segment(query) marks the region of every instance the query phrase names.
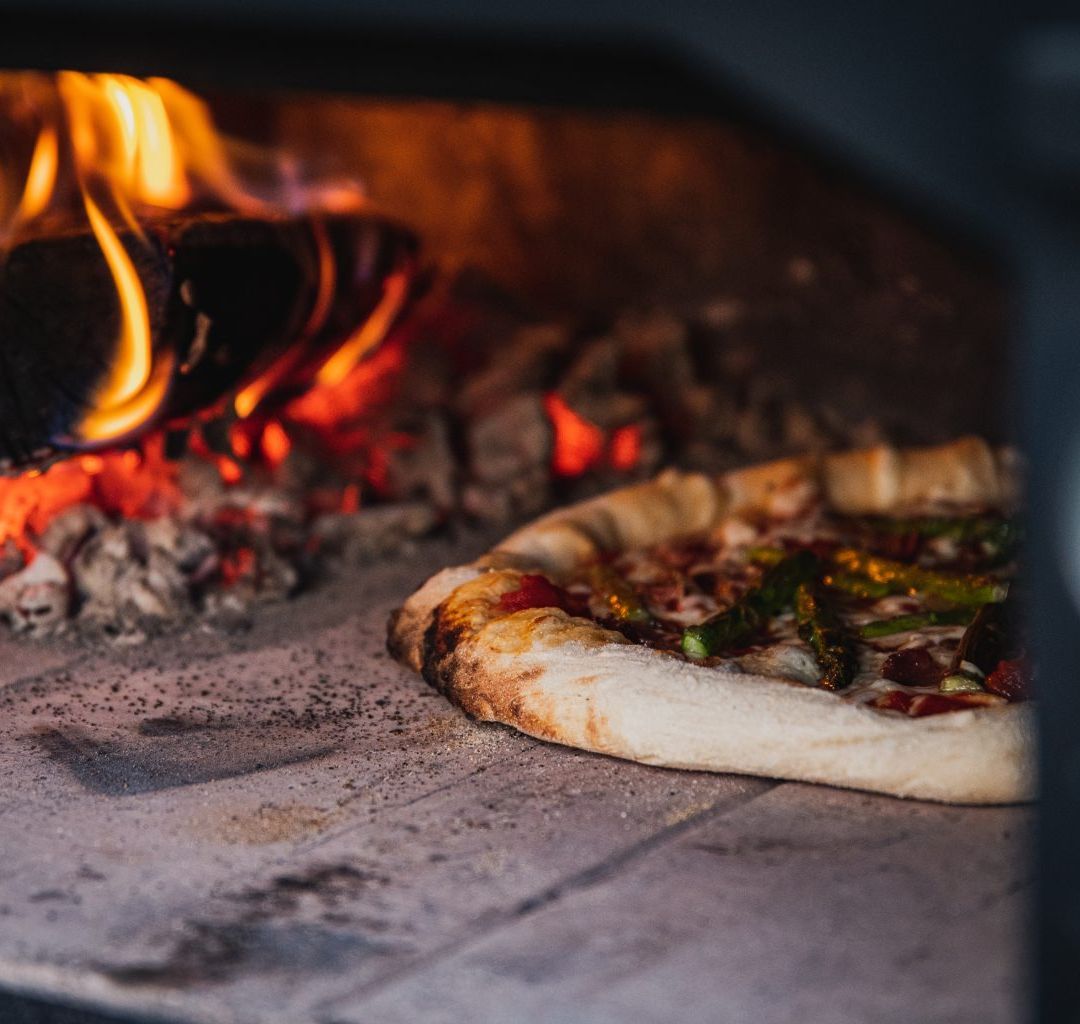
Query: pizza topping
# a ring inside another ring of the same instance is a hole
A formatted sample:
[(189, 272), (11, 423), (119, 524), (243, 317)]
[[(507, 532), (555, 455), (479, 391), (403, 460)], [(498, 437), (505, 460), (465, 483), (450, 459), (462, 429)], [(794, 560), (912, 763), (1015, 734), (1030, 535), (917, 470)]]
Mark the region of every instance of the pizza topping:
[[(685, 582), (675, 574), (671, 574), (667, 579), (645, 585), (643, 589), (646, 604), (668, 612), (677, 611), (686, 594)], [(696, 585), (706, 592), (712, 592), (716, 581), (708, 581), (694, 576), (692, 578)]]
[(897, 711), (912, 717), (924, 717), (949, 712), (1003, 704), (1003, 699), (992, 694), (982, 693), (932, 694), (890, 690), (874, 698), (871, 703), (874, 707), (885, 710)]
[(801, 551), (779, 562), (766, 571), (759, 584), (749, 589), (727, 609), (698, 625), (689, 627), (684, 631), (681, 645), (683, 653), (692, 658), (699, 659), (714, 656), (745, 641), (763, 628), (769, 620), (791, 606), (798, 586), (813, 579), (819, 572), (819, 561), (810, 551)]
[(863, 543), (877, 553), (912, 562), (923, 555), (933, 556), (936, 560), (997, 565), (1015, 556), (1021, 534), (1018, 525), (1012, 520), (996, 515), (974, 514), (965, 516), (947, 515), (889, 517), (861, 517), (852, 522), (853, 528), (863, 536)]
[(1032, 676), (1030, 665), (1026, 659), (1022, 657), (1017, 659), (1000, 661), (997, 666), (987, 677), (985, 683), (986, 690), (1004, 697), (1010, 701), (1023, 701), (1031, 698)]
[(981, 681), (1004, 658), (1017, 653), (1010, 649), (1014, 646), (1015, 606), (1017, 601), (1014, 595), (1012, 600), (1001, 603), (986, 604), (981, 608), (964, 633), (950, 665), (950, 672), (971, 676)]
[[(549, 605), (588, 615), (636, 642), (701, 661), (844, 692), (845, 699), (918, 717), (1025, 698), (1027, 673), (1022, 665), (1007, 667), (1003, 661), (1020, 653), (993, 640), (1012, 569), (993, 560), (1014, 549), (1015, 529), (1007, 520), (988, 514), (843, 518), (814, 508), (796, 520), (765, 516), (753, 521), (733, 517), (710, 533), (604, 557), (586, 569), (564, 598), (545, 593), (507, 597), (510, 607)], [(986, 676), (997, 671), (993, 686)]]
[(752, 650), (739, 656), (736, 661), (741, 670), (758, 675), (788, 679), (809, 686), (818, 686), (821, 680), (821, 669), (812, 651), (803, 643), (796, 639), (778, 641)]
[(526, 574), (521, 577), (519, 589), (502, 594), (499, 601), (499, 610), (507, 614), (528, 609), (553, 607), (561, 609), (569, 614), (581, 614), (583, 610), (579, 601), (565, 589), (554, 584), (544, 576), (539, 574)]
[(997, 580), (984, 576), (950, 574), (883, 558), (852, 548), (842, 548), (835, 553), (835, 562), (842, 571), (861, 577), (887, 588), (892, 593), (917, 592), (936, 597), (953, 604), (966, 605), (977, 605), (1001, 601), (1007, 592), (1007, 586)]
[(939, 685), (940, 693), (976, 693), (983, 692), (984, 688), (980, 679), (974, 672), (949, 673), (943, 677)]
[(989, 543), (997, 547), (1002, 546), (1006, 539), (1014, 537), (1016, 533), (1015, 523), (999, 516), (984, 515), (962, 516), (867, 516), (857, 521), (873, 535), (898, 536), (913, 535), (922, 538), (947, 538), (962, 542), (976, 541)]
[(721, 546), (733, 548), (751, 544), (757, 539), (759, 531), (755, 526), (738, 517), (729, 517), (717, 529), (714, 536)]
[(910, 686), (926, 686), (937, 685), (943, 673), (943, 669), (925, 647), (903, 649), (890, 654), (881, 666), (881, 675), (887, 679)]
[(820, 685), (827, 689), (838, 690), (849, 687), (858, 670), (858, 660), (853, 639), (823, 589), (810, 583), (801, 583), (796, 590), (795, 605), (799, 636), (812, 648), (821, 672)]
[(862, 639), (873, 639), (931, 627), (949, 625), (967, 625), (972, 619), (973, 615), (970, 607), (943, 611), (932, 611), (908, 614), (886, 619), (875, 620), (864, 624), (859, 628), (859, 634)]
[(609, 566), (597, 563), (589, 568), (587, 578), (593, 592), (600, 600), (607, 612), (620, 622), (647, 622), (652, 618), (632, 586)]
[(870, 702), (872, 706), (884, 710), (896, 711), (907, 714), (915, 695), (910, 692), (892, 689), (885, 692), (875, 697)]
[(786, 555), (785, 549), (766, 545), (755, 545), (746, 549), (746, 556), (749, 561), (755, 564), (768, 567), (776, 565), (783, 560)]
[(877, 600), (885, 598), (896, 593), (890, 584), (875, 581), (868, 578), (850, 573), (833, 571), (829, 573), (824, 580), (827, 585), (832, 588), (862, 600)]

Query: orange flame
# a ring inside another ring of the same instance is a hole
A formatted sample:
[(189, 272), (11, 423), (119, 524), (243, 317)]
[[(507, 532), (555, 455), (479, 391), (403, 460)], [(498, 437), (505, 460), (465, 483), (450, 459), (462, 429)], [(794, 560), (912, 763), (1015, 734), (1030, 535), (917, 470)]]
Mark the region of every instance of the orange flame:
[(232, 207), (247, 208), (256, 203), (236, 185), (220, 140), (203, 104), (176, 84), (162, 79), (140, 80), (124, 75), (90, 74), (67, 71), (57, 75), (57, 86), (64, 105), (74, 153), (75, 171), (84, 187), (98, 181), (108, 188), (121, 216), (131, 222), (133, 205), (177, 210), (191, 202), (194, 178), (204, 190), (213, 194), (225, 193), (223, 200)]
[(45, 125), (38, 134), (24, 188), (15, 218), (20, 221), (29, 220), (39, 215), (47, 206), (52, 196), (56, 184), (58, 165), (58, 141), (56, 129), (51, 125)]
[(161, 405), (167, 391), (173, 360), (165, 353), (155, 360), (146, 295), (130, 255), (91, 189), (103, 182), (120, 216), (141, 236), (141, 230), (131, 204), (178, 209), (192, 197), (163, 99), (150, 85), (126, 76), (61, 72), (56, 80), (68, 119), (78, 184), (88, 221), (110, 271), (120, 306), (120, 325), (112, 361), (88, 411), (74, 429), (76, 440), (100, 445), (123, 436), (147, 421)]
[[(268, 203), (244, 189), (205, 105), (175, 83), (155, 78), (143, 81), (126, 76), (61, 72), (52, 77), (32, 76), (12, 83), (13, 76), (0, 76), (0, 98), (30, 99), (17, 177), (1, 182), (0, 246), (12, 245), (23, 233), (88, 224), (117, 296), (118, 327), (107, 365), (69, 439), (95, 451), (38, 471), (0, 480), (0, 544), (12, 539), (30, 557), (36, 539), (56, 515), (76, 503), (90, 503), (109, 515), (149, 517), (180, 506), (178, 464), (166, 458), (164, 431), (148, 434), (138, 450), (119, 451), (106, 447), (145, 425), (163, 409), (177, 358), (166, 346), (154, 346), (155, 311), (139, 273), (142, 246), (152, 244), (143, 226), (193, 203), (248, 213), (281, 213), (298, 207), (339, 212), (356, 209), (364, 200), (358, 188), (286, 184)], [(334, 496), (335, 507), (354, 511), (362, 501), (361, 487), (381, 486), (390, 469), (373, 454), (370, 470), (356, 456), (359, 446), (373, 444), (366, 425), (353, 420), (340, 430), (341, 417), (365, 417), (373, 403), (385, 400), (404, 363), (404, 347), (393, 339), (370, 359), (403, 308), (411, 278), (405, 270), (387, 278), (373, 315), (319, 366), (313, 387), (279, 412), (281, 419), (239, 422), (230, 432), (231, 455), (192, 437), (191, 456), (211, 463), (226, 484), (248, 479), (248, 468), (276, 470), (287, 458), (295, 441), (288, 432), (299, 426), (306, 445), (316, 438), (342, 459), (343, 486)], [(333, 304), (339, 271), (328, 234), (314, 219), (319, 280), (303, 334), (310, 339), (324, 329)], [(312, 356), (299, 344), (265, 375), (234, 398), (242, 417), (253, 411), (269, 387), (286, 379), (297, 358)], [(384, 439), (387, 451), (412, 444), (410, 436), (391, 434)]]
[(359, 362), (361, 358), (375, 347), (386, 334), (402, 306), (408, 293), (409, 277), (405, 272), (388, 275), (385, 281), (382, 298), (369, 317), (350, 338), (346, 340), (319, 370), (316, 380), (320, 385), (333, 386), (339, 384)]
[(405, 346), (399, 338), (392, 338), (369, 358), (357, 363), (338, 384), (323, 386), (317, 385), (288, 404), (285, 411), (291, 421), (325, 430), (338, 424), (362, 417), (382, 400), (404, 368), (406, 361)]
[[(177, 360), (167, 351), (155, 350), (151, 313), (134, 246), (150, 243), (143, 229), (146, 222), (199, 201), (214, 208), (261, 214), (281, 214), (298, 208), (338, 212), (358, 209), (366, 200), (354, 182), (301, 183), (297, 170), (268, 152), (229, 143), (217, 131), (207, 105), (174, 82), (161, 78), (139, 79), (125, 75), (63, 71), (50, 76), (19, 73), (0, 75), (0, 97), (33, 132), (34, 146), (20, 187), (0, 189), (0, 244), (9, 244), (18, 232), (29, 233), (46, 217), (50, 225), (88, 222), (114, 283), (121, 318), (105, 374), (90, 399), (91, 408), (71, 427), (67, 441), (95, 447), (119, 440), (148, 422), (164, 405)], [(317, 217), (312, 220), (317, 248), (318, 284), (303, 335), (275, 364), (236, 394), (232, 403), (241, 418), (248, 418), (268, 393), (287, 379), (305, 353), (303, 342), (324, 328), (338, 285), (338, 268), (327, 232)], [(390, 277), (372, 317), (339, 347), (317, 371), (319, 385), (340, 384), (359, 360), (381, 341), (406, 299), (409, 278), (403, 273)], [(233, 162), (243, 159), (244, 178), (274, 188), (272, 200), (263, 200), (242, 184)]]
[[(147, 220), (186, 207), (198, 198), (220, 208), (249, 213), (278, 210), (318, 194), (314, 187), (305, 192), (286, 180), (275, 203), (261, 201), (242, 186), (232, 166), (232, 155), (204, 103), (175, 83), (161, 78), (139, 79), (124, 75), (62, 71), (53, 76), (7, 74), (0, 83), (0, 96), (12, 101), (22, 117), (33, 117), (35, 143), (20, 191), (10, 191), (11, 203), (0, 221), (0, 240), (10, 241), (13, 231), (30, 231), (34, 222), (46, 217), (74, 222), (85, 217), (105, 259), (116, 290), (121, 322), (107, 370), (92, 399), (92, 408), (71, 429), (73, 442), (98, 445), (119, 439), (150, 419), (165, 400), (173, 369), (171, 356), (154, 350), (148, 304), (131, 246), (147, 240), (142, 229)], [(333, 259), (325, 238), (320, 238), (321, 286), (311, 315), (312, 331), (324, 320), (334, 292)], [(284, 172), (275, 159), (262, 162), (275, 171), (267, 182), (281, 187)], [(347, 201), (357, 206), (362, 200), (355, 188)], [(132, 237), (118, 229), (125, 224)]]
[(242, 420), (251, 415), (268, 392), (282, 380), (294, 366), (302, 347), (302, 342), (316, 334), (323, 325), (332, 303), (337, 275), (337, 268), (327, 232), (322, 220), (316, 219), (313, 223), (313, 233), (316, 244), (318, 262), (316, 291), (311, 310), (297, 343), (276, 363), (236, 394), (233, 405), (237, 414)]
[[(113, 277), (121, 308), (121, 328), (117, 343), (118, 351), (114, 368), (97, 396), (97, 408), (83, 421), (82, 430), (90, 440), (109, 435), (109, 412), (126, 405), (140, 393), (150, 377), (152, 355), (149, 317), (145, 295), (133, 264), (120, 239), (89, 195), (84, 195), (85, 208), (92, 229)], [(95, 422), (102, 417), (107, 421), (99, 424)]]
[(132, 204), (178, 209), (189, 201), (191, 192), (183, 166), (178, 158), (172, 127), (163, 101), (153, 88), (137, 79), (118, 75), (89, 75), (77, 72), (61, 72), (56, 79), (67, 117), (77, 177), (84, 196), (90, 183), (100, 183), (109, 191), (120, 215), (135, 228)]

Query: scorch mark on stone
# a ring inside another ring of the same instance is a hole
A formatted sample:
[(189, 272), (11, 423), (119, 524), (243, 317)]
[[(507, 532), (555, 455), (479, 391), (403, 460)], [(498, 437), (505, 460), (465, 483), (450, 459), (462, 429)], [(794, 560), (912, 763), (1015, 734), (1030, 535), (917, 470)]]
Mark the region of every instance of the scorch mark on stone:
[(210, 742), (206, 731), (171, 745), (171, 749), (161, 750), (160, 737), (154, 737), (158, 742), (122, 739), (99, 740), (83, 729), (67, 727), (63, 729), (45, 729), (25, 737), (43, 749), (49, 757), (61, 764), (88, 790), (107, 796), (121, 796), (187, 786), (262, 772), (290, 765), (312, 761), (335, 752), (336, 745), (304, 743), (304, 736), (293, 736), (290, 742), (273, 732), (261, 737), (253, 730), (237, 736), (237, 731), (222, 729), (214, 732), (226, 734), (219, 742)]

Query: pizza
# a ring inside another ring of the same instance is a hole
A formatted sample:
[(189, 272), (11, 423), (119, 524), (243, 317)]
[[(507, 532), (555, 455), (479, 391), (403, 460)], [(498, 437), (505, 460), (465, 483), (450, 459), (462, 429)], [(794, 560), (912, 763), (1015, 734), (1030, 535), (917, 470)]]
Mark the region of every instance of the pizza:
[(1030, 670), (1017, 613), (1017, 456), (973, 437), (942, 446), (903, 450), (887, 447), (787, 459), (712, 476), (674, 470), (539, 518), (471, 564), (446, 569), (428, 580), (390, 620), (390, 652), (476, 719), (499, 722), (541, 739), (654, 765), (761, 775), (947, 802), (1002, 803), (1031, 799), (1033, 788), (1033, 719)]

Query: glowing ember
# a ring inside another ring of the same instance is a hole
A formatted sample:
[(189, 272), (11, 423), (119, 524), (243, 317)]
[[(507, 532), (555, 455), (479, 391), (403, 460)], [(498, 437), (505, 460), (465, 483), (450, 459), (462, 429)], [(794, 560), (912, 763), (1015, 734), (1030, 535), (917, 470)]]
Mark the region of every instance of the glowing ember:
[[(283, 414), (294, 422), (307, 425), (320, 430), (330, 430), (341, 424), (361, 418), (385, 401), (391, 393), (406, 363), (406, 347), (402, 338), (390, 338), (377, 352), (355, 366), (345, 378), (334, 384), (318, 385), (288, 404)], [(335, 442), (335, 447), (341, 451), (342, 445)]]
[(41, 472), (29, 472), (15, 478), (0, 478), (0, 544), (12, 540), (28, 553), (33, 550), (32, 538), (40, 534), (59, 513), (76, 504), (93, 504), (107, 514), (128, 518), (149, 518), (161, 515), (178, 507), (181, 497), (176, 483), (177, 465), (164, 457), (161, 437), (150, 439), (142, 452), (129, 451), (87, 456), (58, 463)]
[(640, 465), (642, 453), (641, 427), (632, 424), (616, 428), (609, 436), (598, 426), (572, 409), (558, 393), (552, 392), (545, 396), (544, 402), (554, 433), (552, 468), (556, 475), (564, 477), (577, 477), (606, 466), (622, 473), (630, 472)]
[(340, 511), (347, 514), (354, 513), (358, 511), (360, 507), (360, 490), (357, 484), (349, 484), (343, 491)]
[(243, 471), (238, 463), (231, 459), (225, 456), (218, 456), (216, 463), (222, 481), (227, 484), (234, 484), (239, 482), (243, 477)]
[(275, 469), (282, 464), (290, 452), (292, 445), (288, 435), (280, 422), (272, 420), (265, 425), (260, 440), (261, 451), (268, 465)]
[(611, 435), (608, 455), (611, 466), (616, 470), (622, 472), (628, 472), (634, 469), (640, 464), (642, 452), (642, 445), (641, 428), (636, 425), (628, 425), (617, 429)]
[(554, 450), (552, 466), (555, 473), (560, 476), (571, 477), (582, 475), (602, 462), (605, 448), (604, 432), (596, 425), (583, 417), (569, 407), (559, 394), (552, 392), (545, 396), (545, 405), (554, 429)]

